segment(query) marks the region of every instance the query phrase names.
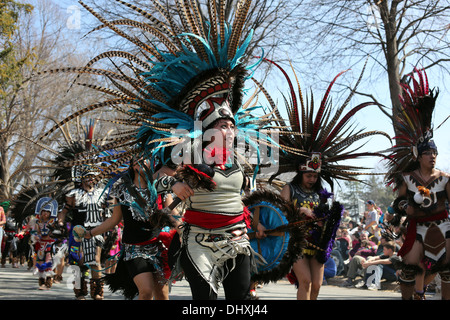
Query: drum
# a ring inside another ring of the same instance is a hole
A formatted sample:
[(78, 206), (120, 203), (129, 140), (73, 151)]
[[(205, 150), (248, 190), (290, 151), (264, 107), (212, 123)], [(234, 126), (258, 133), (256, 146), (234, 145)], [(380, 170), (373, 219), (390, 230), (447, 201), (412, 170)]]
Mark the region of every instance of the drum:
[[(289, 232), (279, 232), (277, 233), (268, 235), (268, 236), (262, 239), (258, 239), (253, 237), (250, 241), (252, 247), (257, 253), (265, 259), (263, 261), (259, 259), (258, 264), (258, 271), (267, 271), (272, 269), (278, 265), (287, 250), (289, 239), (290, 237)], [(252, 206), (248, 207), (254, 218), (259, 216), (259, 222), (267, 229), (272, 229), (287, 224), (288, 221), (281, 209), (268, 202), (262, 201)], [(253, 228), (249, 230), (249, 233), (256, 232)]]
[[(250, 241), (252, 248), (259, 254), (256, 256), (257, 264), (257, 272), (252, 275), (252, 280), (265, 283), (278, 281), (288, 274), (294, 262), (302, 256), (303, 249), (306, 247), (306, 228), (302, 225), (286, 228), (285, 227), (291, 223), (301, 221), (301, 216), (299, 210), (292, 203), (285, 200), (277, 193), (269, 190), (262, 189), (253, 192), (242, 199), (244, 204), (252, 214), (252, 224), (249, 234)], [(280, 231), (268, 232), (266, 238), (258, 239), (255, 236), (259, 222), (263, 225), (266, 230), (281, 229)]]

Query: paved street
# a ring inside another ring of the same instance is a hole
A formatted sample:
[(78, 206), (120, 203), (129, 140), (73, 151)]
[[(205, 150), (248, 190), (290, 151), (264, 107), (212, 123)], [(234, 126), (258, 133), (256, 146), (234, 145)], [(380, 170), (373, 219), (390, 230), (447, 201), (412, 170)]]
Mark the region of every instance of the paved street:
[[(51, 290), (38, 290), (37, 276), (23, 267), (14, 270), (10, 265), (5, 268), (0, 268), (0, 307), (4, 310), (14, 310), (18, 312), (42, 312), (47, 311), (54, 315), (57, 311), (60, 315), (81, 316), (90, 316), (101, 319), (122, 317), (128, 314), (132, 317), (136, 315), (164, 315), (164, 319), (176, 319), (185, 320), (190, 316), (197, 320), (201, 318), (227, 318), (232, 316), (234, 320), (258, 316), (258, 318), (274, 319), (292, 316), (293, 312), (299, 315), (307, 314), (312, 310), (319, 312), (322, 317), (328, 316), (350, 316), (359, 311), (363, 311), (366, 319), (373, 310), (384, 310), (383, 315), (388, 311), (390, 316), (404, 316), (405, 306), (401, 300), (400, 293), (395, 290), (386, 290), (372, 291), (365, 289), (347, 288), (338, 286), (338, 281), (332, 281), (333, 285), (324, 285), (321, 289), (318, 301), (296, 301), (296, 288), (287, 281), (280, 281), (275, 284), (271, 283), (258, 290), (259, 301), (225, 301), (221, 291), (218, 301), (192, 301), (189, 287), (187, 282), (183, 280), (174, 285), (170, 294), (170, 301), (135, 302), (127, 301), (118, 293), (113, 294), (105, 288), (105, 300), (100, 302), (94, 301), (89, 298), (85, 301), (78, 301), (74, 299), (70, 267), (66, 267), (63, 282), (59, 284), (54, 284)], [(425, 302), (417, 301), (406, 304), (408, 312), (421, 311)], [(427, 296), (427, 300), (440, 300), (440, 294)], [(434, 305), (434, 308), (448, 308), (445, 304)], [(132, 314), (123, 310), (131, 310)]]
[[(63, 277), (63, 282), (59, 284), (54, 284), (51, 290), (45, 291), (38, 290), (37, 276), (23, 267), (15, 269), (9, 265), (5, 268), (0, 268), (0, 300), (74, 300), (70, 267), (66, 267)], [(382, 290), (376, 291), (372, 291), (364, 289), (348, 288), (344, 288), (334, 285), (324, 285), (320, 291), (319, 300), (400, 300), (400, 292)], [(282, 280), (275, 284), (271, 283), (257, 290), (260, 300), (295, 300), (296, 294), (296, 288), (287, 281)], [(187, 282), (183, 280), (174, 284), (170, 296), (170, 300), (191, 300), (190, 290)], [(105, 287), (105, 300), (123, 300), (123, 297), (117, 293), (111, 293)], [(220, 298), (223, 299), (223, 293)]]

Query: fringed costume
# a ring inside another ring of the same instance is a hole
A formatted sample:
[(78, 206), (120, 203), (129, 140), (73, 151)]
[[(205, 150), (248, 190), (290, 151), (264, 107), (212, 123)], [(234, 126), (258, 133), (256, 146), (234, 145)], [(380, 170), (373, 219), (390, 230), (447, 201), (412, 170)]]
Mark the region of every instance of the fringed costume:
[(15, 268), (19, 260), (17, 260), (18, 254), (18, 243), (19, 239), (16, 235), (18, 230), (15, 221), (10, 217), (8, 217), (4, 226), (3, 233), (2, 243), (0, 243), (1, 259), (1, 265), (4, 266), (8, 257)]
[[(398, 193), (398, 197), (394, 202), (392, 206), (397, 216), (406, 216), (407, 230), (405, 240), (398, 255), (403, 259), (397, 266), (401, 271), (400, 278), (403, 298), (407, 299), (411, 298), (408, 293), (414, 284), (416, 275), (423, 275), (424, 268), (428, 274), (440, 273), (443, 290), (443, 297), (450, 298), (448, 288), (450, 281), (450, 262), (446, 250), (449, 246), (450, 240), (450, 223), (446, 204), (449, 200), (450, 193), (449, 174), (434, 168), (437, 154), (437, 148), (433, 140), (433, 126), (432, 117), (435, 107), (438, 91), (430, 89), (426, 73), (422, 70), (415, 69), (410, 77), (412, 84), (402, 83), (403, 91), (401, 98), (401, 106), (394, 123), (396, 144), (390, 151), (389, 173), (385, 176), (387, 181)], [(422, 247), (422, 261), (412, 261), (408, 255), (419, 242)], [(429, 177), (424, 178), (426, 167), (431, 172)]]
[[(247, 221), (249, 217), (247, 212), (241, 201), (241, 190), (244, 184), (245, 177), (239, 165), (234, 164), (229, 168), (225, 169), (215, 168), (214, 180), (217, 186), (212, 192), (200, 190), (195, 190), (195, 194), (187, 200), (187, 209), (184, 216), (184, 227), (182, 239), (182, 250), (178, 263), (173, 271), (174, 275), (180, 273), (182, 269), (190, 282), (194, 299), (208, 299), (217, 295), (220, 283), (224, 282), (230, 273), (241, 264), (247, 264), (247, 271), (241, 280), (242, 290), (233, 298), (246, 299), (250, 284), (250, 259), (252, 255), (252, 250), (246, 234)], [(204, 296), (193, 287), (204, 281), (209, 284)], [(165, 180), (172, 179), (168, 176)], [(202, 280), (196, 280), (200, 276)], [(234, 297), (226, 296), (230, 299)]]
[[(55, 193), (65, 193), (64, 204), (63, 208), (59, 215), (59, 223), (62, 228), (66, 221), (70, 222), (68, 245), (68, 261), (76, 270), (74, 285), (74, 292), (77, 299), (82, 299), (89, 294), (87, 282), (90, 272), (92, 277), (89, 281), (91, 297), (95, 299), (103, 299), (103, 284), (97, 270), (101, 269), (100, 261), (101, 252), (104, 241), (102, 234), (90, 239), (77, 239), (74, 228), (80, 226), (89, 231), (102, 223), (105, 219), (108, 206), (108, 194), (101, 180), (94, 184), (95, 179), (107, 165), (107, 161), (101, 160), (108, 153), (91, 155), (96, 147), (94, 143), (94, 126), (92, 120), (86, 129), (84, 138), (79, 141), (71, 141), (61, 147), (57, 156), (53, 161), (53, 166), (58, 167), (53, 171), (52, 179), (63, 182), (57, 186)], [(89, 159), (95, 164), (75, 163), (80, 154), (88, 154)]]
[[(39, 275), (42, 289), (51, 287), (55, 269), (61, 264), (61, 260), (67, 251), (67, 234), (64, 229), (59, 228), (58, 224), (57, 215), (59, 206), (58, 202), (54, 198), (50, 196), (50, 191), (46, 188), (46, 184), (37, 184), (22, 189), (11, 201), (11, 215), (15, 220), (19, 230), (17, 235), (19, 240), (19, 254), (23, 264), (27, 259), (29, 268), (36, 268), (35, 272)], [(50, 218), (43, 220), (40, 211), (43, 210), (51, 212)], [(32, 261), (37, 258), (36, 265)]]

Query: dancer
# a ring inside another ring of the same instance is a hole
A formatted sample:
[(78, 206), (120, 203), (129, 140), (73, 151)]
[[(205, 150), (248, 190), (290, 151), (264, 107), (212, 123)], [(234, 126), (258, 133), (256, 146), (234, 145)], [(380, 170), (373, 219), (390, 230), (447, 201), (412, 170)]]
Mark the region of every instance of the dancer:
[[(316, 300), (323, 280), (324, 264), (330, 255), (340, 221), (342, 206), (337, 202), (333, 202), (329, 208), (326, 203), (332, 195), (324, 189), (323, 182), (327, 182), (333, 191), (333, 180), (357, 180), (356, 176), (360, 173), (363, 168), (339, 164), (340, 161), (367, 156), (383, 156), (382, 154), (369, 152), (363, 153), (351, 152), (347, 150), (358, 140), (374, 135), (383, 135), (390, 139), (386, 133), (379, 131), (353, 133), (347, 125), (350, 118), (357, 112), (372, 103), (362, 103), (351, 110), (340, 119), (340, 118), (354, 93), (354, 89), (343, 104), (333, 112), (329, 97), (330, 91), (337, 78), (345, 72), (339, 73), (330, 84), (323, 98), (315, 116), (314, 113), (314, 101), (310, 101), (310, 106), (304, 105), (303, 98), (300, 87), (298, 87), (299, 99), (297, 97), (292, 84), (286, 72), (275, 62), (267, 60), (279, 68), (287, 79), (291, 95), (290, 100), (292, 104), (286, 104), (287, 113), (289, 117), (289, 124), (281, 119), (279, 123), (282, 128), (291, 128), (281, 132), (280, 144), (290, 147), (297, 152), (284, 153), (280, 154), (280, 170), (271, 179), (284, 172), (296, 172), (296, 175), (291, 182), (284, 186), (281, 192), (282, 197), (300, 207), (300, 212), (313, 221), (309, 225), (308, 246), (304, 251), (302, 257), (293, 263), (289, 279), (298, 286), (297, 299)], [(321, 221), (314, 221), (318, 218), (324, 219)]]
[[(162, 226), (151, 225), (151, 218), (154, 213), (154, 208), (156, 194), (152, 193), (151, 177), (146, 176), (149, 172), (149, 162), (144, 160), (134, 160), (127, 174), (123, 176), (121, 181), (116, 185), (111, 193), (114, 201), (113, 215), (100, 225), (86, 232), (85, 238), (88, 239), (111, 230), (123, 220), (124, 227), (122, 237), (123, 249), (115, 273), (106, 275), (105, 280), (113, 292), (118, 290), (122, 292), (127, 299), (133, 299), (137, 294), (139, 300), (152, 300), (154, 296), (156, 300), (168, 300), (168, 293), (163, 290), (167, 281), (164, 276), (161, 254), (163, 247), (162, 243), (157, 238)], [(139, 202), (142, 198), (143, 202)]]
[[(130, 126), (130, 130), (124, 130), (107, 146), (96, 148), (98, 154), (112, 146), (125, 152), (114, 155), (116, 163), (95, 177), (99, 181), (115, 170), (116, 166), (127, 162), (132, 157), (153, 160), (164, 155), (166, 149), (172, 149), (171, 156), (173, 162), (184, 168), (191, 164), (199, 165), (204, 160), (208, 160), (218, 178), (216, 192), (195, 191), (185, 184), (179, 183), (175, 177), (163, 177), (158, 180), (157, 187), (159, 192), (172, 191), (183, 201), (192, 196), (196, 201), (186, 202), (190, 209), (185, 213), (186, 226), (183, 230), (183, 253), (180, 259), (184, 267), (192, 271), (189, 276), (193, 286), (199, 285), (203, 289), (193, 292), (195, 297), (216, 298), (218, 283), (223, 280), (231, 283), (234, 274), (243, 278), (238, 289), (227, 285), (227, 298), (247, 298), (250, 284), (249, 275), (252, 265), (252, 253), (245, 231), (247, 213), (240, 199), (240, 192), (244, 183), (244, 169), (255, 174), (262, 162), (260, 148), (262, 141), (269, 148), (277, 148), (276, 144), (270, 137), (271, 129), (269, 116), (255, 115), (262, 107), (255, 104), (256, 93), (243, 104), (244, 84), (260, 60), (253, 65), (246, 65), (251, 57), (246, 55), (253, 33), (245, 34), (244, 29), (252, 4), (251, 0), (240, 0), (238, 4), (232, 7), (225, 1), (208, 3), (207, 14), (201, 14), (197, 2), (179, 2), (176, 8), (169, 10), (155, 2), (159, 17), (119, 0), (117, 1), (142, 15), (145, 22), (128, 20), (126, 31), (121, 31), (121, 24), (111, 23), (80, 0), (81, 5), (101, 21), (103, 25), (137, 46), (132, 52), (116, 51), (104, 52), (93, 59), (83, 68), (66, 68), (45, 72), (71, 72), (101, 75), (111, 79), (112, 88), (104, 88), (87, 84), (86, 87), (106, 93), (106, 99), (68, 116), (50, 131), (88, 111), (103, 108), (111, 108), (122, 113), (119, 118), (121, 124)], [(235, 144), (235, 140), (246, 143), (246, 148), (256, 151), (257, 164), (242, 167), (235, 159), (242, 159), (245, 152), (237, 152), (226, 147), (224, 135)], [(93, 66), (103, 59), (123, 59), (123, 63), (112, 62), (113, 70), (99, 70)], [(209, 245), (218, 245), (223, 250), (216, 254), (213, 248), (204, 251), (194, 238), (195, 233)], [(80, 154), (77, 163), (89, 163), (85, 154)], [(216, 233), (218, 241), (214, 242), (205, 226)], [(151, 32), (150, 45), (148, 37), (137, 39), (143, 32)], [(192, 261), (203, 269), (199, 273), (190, 265)], [(135, 28), (139, 31), (131, 35), (128, 27)], [(191, 259), (201, 253), (205, 255), (198, 259)], [(203, 217), (211, 218), (204, 225)], [(224, 18), (233, 10), (228, 21)], [(230, 237), (229, 231), (236, 231)], [(206, 275), (206, 279), (196, 281)]]
[[(64, 238), (68, 230), (77, 225), (82, 225), (86, 228), (90, 229), (100, 224), (104, 219), (108, 205), (107, 196), (101, 183), (102, 178), (96, 178), (114, 161), (107, 157), (115, 150), (108, 149), (99, 154), (94, 151), (96, 147), (94, 140), (95, 123), (91, 120), (84, 131), (84, 137), (75, 137), (62, 126), (56, 126), (64, 138), (59, 145), (59, 149), (55, 150), (50, 146), (45, 146), (44, 138), (54, 132), (53, 128), (37, 139), (34, 143), (55, 157), (45, 159), (48, 165), (35, 167), (20, 168), (13, 174), (17, 174), (21, 171), (33, 169), (43, 170), (40, 175), (49, 177), (45, 182), (26, 187), (13, 198), (15, 219), (21, 224), (30, 214), (28, 209), (34, 206), (35, 199), (49, 195), (64, 207), (58, 214), (57, 224), (60, 241), (55, 249), (58, 253), (57, 259), (62, 262), (67, 251), (69, 263), (76, 270), (74, 291), (77, 299), (84, 299), (88, 293), (86, 278), (91, 272), (91, 297), (95, 299), (103, 299), (103, 285), (100, 280), (101, 259), (101, 248), (103, 240), (101, 236), (78, 243), (74, 239), (72, 230), (69, 231), (68, 243), (66, 248)], [(59, 274), (63, 270), (59, 268), (57, 280), (60, 280)], [(78, 160), (80, 154), (84, 155), (83, 160)], [(121, 166), (114, 166), (117, 171), (121, 170)]]
[[(48, 195), (48, 193), (42, 192), (42, 188), (36, 187), (36, 185), (24, 188), (11, 200), (10, 217), (17, 228), (16, 238), (18, 242), (17, 250), (20, 258), (28, 260), (28, 271), (45, 262), (45, 257), (52, 266), (48, 271), (49, 277), (52, 276), (52, 270), (57, 264), (53, 264), (53, 248), (54, 238), (52, 233), (57, 225), (56, 217), (58, 207), (57, 203), (54, 203)], [(41, 217), (40, 212), (40, 207), (47, 204), (47, 209), (52, 209), (50, 216), (45, 212)], [(43, 251), (40, 252), (40, 260), (39, 265), (37, 259), (38, 249), (46, 250), (47, 241), (49, 245), (48, 250), (48, 254)], [(40, 235), (36, 233), (42, 229), (44, 233), (42, 247), (39, 241)], [(42, 278), (40, 286), (45, 289), (45, 275), (41, 273)], [(48, 285), (51, 282), (47, 281)], [(38, 223), (42, 224), (40, 227)]]
[(53, 247), (55, 240), (52, 236), (51, 232), (56, 226), (56, 220), (58, 208), (57, 202), (49, 197), (43, 197), (37, 201), (35, 212), (36, 218), (34, 222), (33, 239), (33, 246), (36, 258), (36, 272), (39, 278), (39, 290), (49, 289), (52, 287), (54, 274)]
[[(393, 123), (397, 134), (395, 147), (391, 149), (390, 169), (386, 177), (387, 181), (392, 185), (397, 192), (398, 197), (394, 202), (394, 209), (396, 213), (406, 215), (407, 219), (407, 233), (403, 244), (398, 254), (403, 260), (396, 267), (401, 270), (399, 277), (401, 290), (403, 299), (413, 299), (415, 279), (419, 276), (422, 280), (424, 271), (420, 264), (431, 265), (427, 273), (427, 278), (433, 277), (435, 273), (440, 273), (442, 284), (442, 299), (446, 300), (450, 299), (450, 256), (448, 252), (450, 248), (450, 224), (446, 204), (450, 198), (449, 175), (435, 167), (438, 153), (436, 145), (433, 140), (433, 126), (432, 117), (435, 107), (438, 91), (429, 89), (427, 76), (424, 71), (415, 69), (410, 76), (413, 86), (402, 83), (403, 91), (401, 106)], [(424, 294), (419, 292), (419, 296)]]
[[(72, 228), (80, 224), (89, 231), (104, 222), (104, 211), (108, 205), (107, 202), (107, 193), (104, 192), (104, 186), (94, 184), (94, 179), (96, 172), (90, 170), (80, 173), (81, 185), (70, 191), (66, 196), (66, 203), (64, 207), (58, 215), (58, 223), (63, 228), (66, 221), (66, 217), (70, 212)], [(87, 293), (87, 283), (86, 276), (90, 270), (91, 276), (90, 283), (90, 294), (93, 299), (98, 300), (103, 300), (103, 283), (101, 280), (101, 262), (100, 262), (103, 239), (101, 233), (94, 238), (86, 239), (83, 241), (80, 249), (78, 249), (78, 245), (74, 245), (73, 233), (70, 229), (69, 250), (69, 264), (76, 265), (80, 267), (79, 277), (74, 288), (75, 295), (77, 299), (84, 300)], [(73, 250), (80, 250), (77, 254), (73, 254)], [(77, 286), (80, 282), (80, 287)]]
[[(185, 204), (182, 202), (172, 209), (168, 209), (173, 202), (176, 196), (171, 192), (158, 193), (157, 204), (159, 210), (171, 210), (170, 214), (175, 218), (173, 221), (172, 226), (167, 226), (163, 228), (157, 238), (163, 243), (163, 249), (161, 254), (165, 278), (168, 279), (163, 289), (168, 298), (169, 290), (169, 280), (171, 276), (171, 271), (173, 264), (174, 253), (178, 250), (180, 242), (180, 236), (182, 229), (178, 227), (181, 225)], [(163, 176), (174, 176), (176, 173), (177, 166), (169, 160), (163, 165), (162, 163), (158, 163), (155, 168), (155, 172), (152, 177), (156, 180)], [(174, 241), (173, 247), (172, 245), (172, 241)]]
[[(2, 202), (0, 206), (0, 259), (2, 259), (2, 252), (4, 232), (4, 228), (6, 224), (6, 215), (3, 206), (4, 203)], [(6, 201), (5, 204), (6, 206)]]
[(18, 268), (18, 250), (17, 246), (19, 239), (16, 235), (18, 234), (18, 230), (15, 222), (12, 217), (7, 217), (6, 222), (4, 226), (4, 233), (3, 242), (1, 247), (2, 253), (1, 263), (2, 267), (5, 267), (6, 260), (8, 257), (13, 268)]
[[(312, 219), (316, 218), (313, 211), (314, 207), (318, 206), (320, 201), (318, 193), (322, 190), (321, 181), (318, 173), (307, 170), (306, 163), (299, 166), (299, 172), (294, 178), (292, 182), (287, 184), (281, 191), (281, 196), (288, 201), (294, 202), (294, 204), (299, 206), (302, 213)], [(298, 260), (292, 265), (293, 275), (297, 278), (298, 284), (297, 299), (302, 300), (316, 300), (323, 281), (324, 263), (318, 261), (315, 257), (317, 250), (313, 247), (309, 247), (304, 250), (304, 257)], [(316, 223), (314, 227), (316, 233), (323, 225), (323, 223)]]
[[(210, 127), (218, 132), (211, 143), (206, 146), (206, 162), (214, 163), (214, 179), (216, 186), (215, 191), (192, 190), (190, 186), (182, 182), (178, 182), (169, 176), (161, 178), (157, 185), (158, 191), (167, 190), (163, 187), (172, 185), (171, 190), (182, 200), (186, 200), (187, 208), (184, 217), (182, 252), (179, 258), (179, 266), (183, 271), (190, 285), (192, 294), (194, 300), (217, 299), (219, 283), (223, 284), (226, 299), (250, 299), (250, 277), (253, 266), (253, 254), (248, 239), (245, 234), (247, 225), (246, 212), (241, 200), (241, 191), (245, 181), (245, 176), (238, 163), (233, 163), (230, 158), (235, 136), (235, 125), (230, 113), (222, 118), (219, 113), (213, 116)], [(217, 154), (213, 151), (225, 150), (215, 160), (213, 156)]]

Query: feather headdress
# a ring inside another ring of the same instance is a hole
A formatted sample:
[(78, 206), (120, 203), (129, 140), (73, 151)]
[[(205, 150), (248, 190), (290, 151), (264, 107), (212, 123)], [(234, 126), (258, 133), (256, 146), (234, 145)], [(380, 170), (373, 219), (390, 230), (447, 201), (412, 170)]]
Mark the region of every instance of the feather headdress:
[[(437, 149), (433, 141), (433, 127), (432, 118), (435, 107), (435, 103), (439, 92), (430, 89), (427, 76), (424, 70), (415, 69), (409, 76), (413, 84), (401, 83), (402, 89), (402, 94), (400, 97), (400, 107), (393, 122), (395, 134), (395, 144), (389, 151), (389, 170), (386, 176), (386, 180), (388, 184), (393, 184), (393, 188), (397, 188), (399, 174), (414, 170), (417, 158), (424, 151), (428, 149)], [(414, 75), (417, 75), (417, 80)]]
[(280, 144), (291, 152), (280, 153), (280, 169), (276, 175), (288, 172), (309, 171), (319, 172), (321, 177), (333, 188), (333, 180), (357, 180), (356, 176), (365, 173), (361, 171), (369, 168), (340, 164), (342, 161), (361, 158), (367, 156), (377, 156), (384, 157), (382, 153), (372, 152), (357, 152), (359, 147), (349, 150), (358, 141), (376, 135), (382, 135), (390, 140), (389, 135), (381, 131), (370, 131), (366, 132), (362, 129), (357, 129), (349, 123), (353, 116), (362, 109), (376, 103), (372, 102), (361, 103), (348, 111), (345, 111), (362, 77), (362, 73), (357, 83), (342, 105), (335, 110), (332, 107), (330, 93), (334, 83), (345, 71), (338, 74), (329, 85), (316, 112), (312, 93), (310, 102), (304, 101), (302, 92), (296, 74), (297, 86), (297, 92), (287, 73), (275, 62), (267, 60), (279, 68), (285, 76), (289, 89), (289, 94), (285, 99), (285, 103), (288, 121), (283, 120), (280, 107), (278, 108), (277, 115), (280, 128)]
[[(16, 175), (23, 171), (40, 170), (39, 174), (43, 177), (42, 181), (24, 187), (11, 199), (13, 216), (17, 219), (18, 223), (22, 223), (25, 218), (32, 215), (39, 199), (43, 197), (50, 197), (62, 205), (65, 200), (65, 194), (70, 190), (80, 184), (83, 179), (90, 175), (97, 176), (101, 174), (109, 178), (111, 176), (106, 176), (104, 172), (115, 173), (120, 173), (127, 169), (127, 165), (117, 166), (112, 158), (118, 152), (114, 150), (106, 150), (100, 153), (95, 151), (99, 142), (94, 139), (95, 126), (93, 121), (91, 120), (80, 137), (76, 138), (73, 134), (70, 134), (69, 129), (64, 127), (58, 127), (64, 139), (59, 142), (59, 149), (55, 149), (41, 142), (32, 141), (52, 156), (47, 159), (41, 156), (38, 158), (45, 162), (43, 166), (31, 166), (17, 169), (12, 175)], [(92, 159), (92, 164), (78, 164), (77, 161), (83, 157)]]
[[(169, 10), (161, 6), (156, 0), (152, 1), (158, 13), (150, 13), (121, 0), (115, 0), (145, 18), (141, 21), (126, 19), (108, 21), (80, 0), (80, 4), (96, 17), (102, 24), (94, 30), (108, 28), (137, 47), (136, 53), (121, 51), (107, 51), (95, 57), (85, 67), (63, 68), (44, 72), (72, 72), (80, 74), (101, 75), (108, 78), (113, 87), (105, 87), (83, 83), (79, 84), (107, 94), (107, 100), (88, 106), (65, 118), (58, 125), (63, 124), (88, 112), (101, 108), (112, 108), (126, 117), (121, 122), (130, 128), (107, 146), (98, 148), (96, 152), (127, 147), (127, 151), (111, 157), (119, 164), (134, 156), (162, 160), (167, 153), (165, 149), (198, 138), (204, 130), (216, 120), (222, 118), (232, 119), (236, 124), (240, 137), (248, 143), (256, 144), (260, 136), (258, 132), (262, 127), (268, 129), (268, 118), (253, 115), (259, 109), (249, 102), (243, 103), (244, 81), (251, 76), (250, 72), (256, 65), (246, 65), (246, 50), (252, 38), (253, 31), (244, 36), (244, 28), (251, 5), (251, 0), (241, 0), (237, 3), (234, 16), (228, 21), (224, 20), (229, 1), (208, 1), (207, 9), (208, 19), (201, 14), (197, 1), (176, 1), (176, 7)], [(120, 26), (127, 26), (152, 37), (149, 41), (142, 41), (134, 34), (122, 30)], [(106, 60), (112, 63), (112, 68), (106, 69), (94, 68), (94, 64)], [(92, 158), (77, 159), (79, 165), (92, 163)], [(65, 166), (71, 166), (75, 163), (65, 162)], [(117, 64), (116, 59), (122, 59), (122, 64)], [(269, 139), (263, 138), (271, 144), (276, 145)], [(56, 130), (54, 126), (46, 135)], [(97, 179), (103, 178), (102, 173)]]
[(16, 222), (19, 227), (22, 227), (22, 225), (27, 223), (26, 218), (34, 215), (37, 204), (39, 199), (45, 194), (44, 187), (37, 183), (36, 184), (22, 189), (11, 201), (10, 215)]

